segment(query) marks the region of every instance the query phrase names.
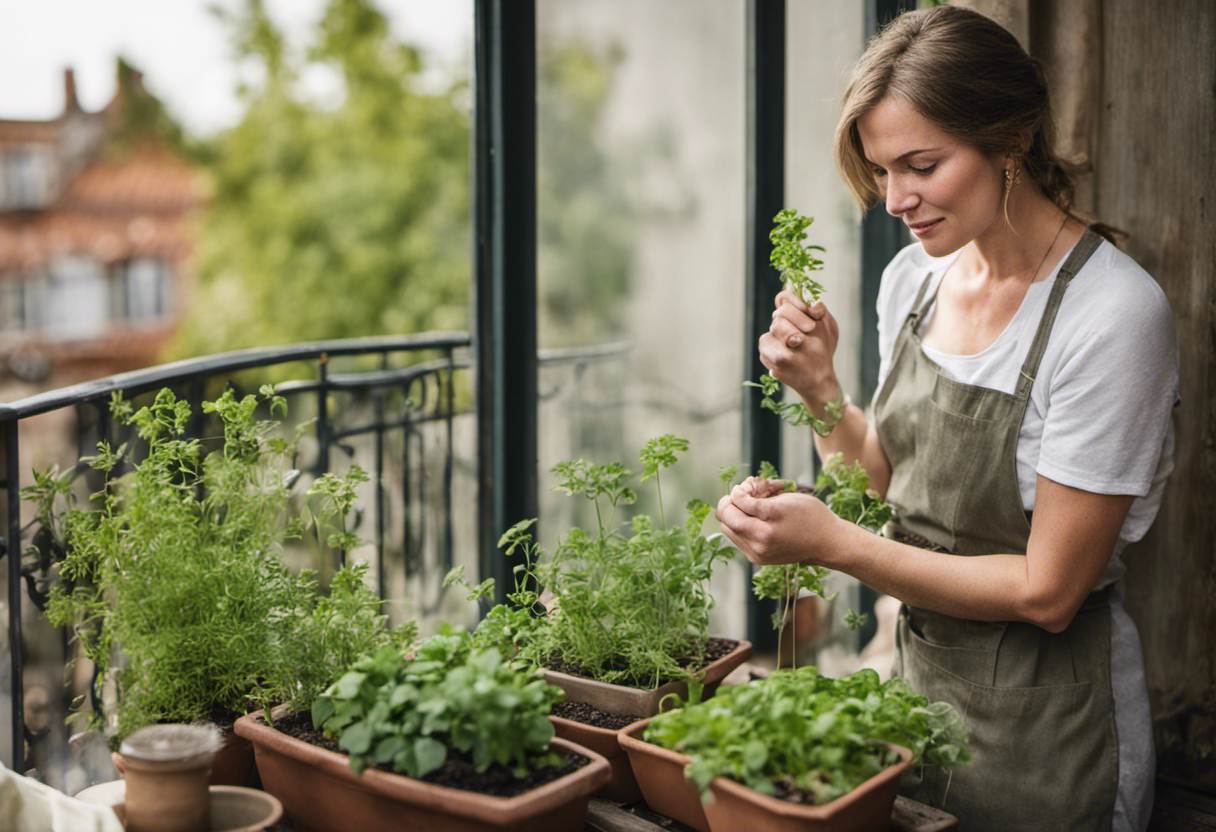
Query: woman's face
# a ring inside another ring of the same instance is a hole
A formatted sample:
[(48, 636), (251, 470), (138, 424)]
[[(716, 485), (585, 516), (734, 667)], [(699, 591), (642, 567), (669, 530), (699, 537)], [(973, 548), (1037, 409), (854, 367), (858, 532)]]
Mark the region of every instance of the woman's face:
[(1003, 181), (1003, 158), (994, 158), (953, 138), (920, 114), (902, 98), (888, 95), (858, 120), (858, 128), (865, 153), (889, 213), (907, 224), (929, 255), (939, 257), (951, 253), (981, 235), (1002, 215)]

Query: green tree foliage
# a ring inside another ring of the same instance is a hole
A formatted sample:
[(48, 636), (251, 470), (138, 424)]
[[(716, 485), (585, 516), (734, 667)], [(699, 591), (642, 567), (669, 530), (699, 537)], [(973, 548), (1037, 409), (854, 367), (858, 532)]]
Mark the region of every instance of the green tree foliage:
[[(211, 200), (200, 227), (198, 287), (175, 351), (195, 354), (263, 344), (466, 326), (470, 276), (469, 203), (469, 122), (467, 81), (454, 81), (436, 92), (422, 82), (423, 60), (418, 50), (394, 38), (384, 15), (368, 0), (330, 0), (305, 52), (293, 47), (268, 14), (262, 0), (250, 0), (240, 13), (227, 17), (238, 63), (256, 78), (241, 88), (246, 114), (237, 126), (215, 138), (202, 157), (210, 176)], [(329, 107), (300, 93), (300, 76), (320, 69), (335, 73), (343, 88), (340, 103)]]

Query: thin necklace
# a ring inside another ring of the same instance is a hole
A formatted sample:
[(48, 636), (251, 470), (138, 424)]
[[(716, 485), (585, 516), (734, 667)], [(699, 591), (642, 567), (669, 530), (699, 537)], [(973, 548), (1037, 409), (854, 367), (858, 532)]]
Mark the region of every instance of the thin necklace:
[(1032, 276), (1031, 285), (1035, 282), (1037, 275), (1057, 241), (1061, 233), (1067, 222), (1068, 216), (1067, 212), (1064, 212), (1063, 219), (1056, 233), (1035, 270)]

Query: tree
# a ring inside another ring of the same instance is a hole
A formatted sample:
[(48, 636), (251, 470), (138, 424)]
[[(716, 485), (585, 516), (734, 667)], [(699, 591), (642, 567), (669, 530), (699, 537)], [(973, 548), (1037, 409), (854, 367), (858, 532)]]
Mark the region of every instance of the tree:
[[(440, 91), (428, 91), (420, 81), (424, 61), (418, 50), (393, 38), (385, 16), (368, 0), (330, 0), (306, 51), (293, 49), (259, 0), (249, 0), (241, 12), (227, 18), (237, 59), (258, 77), (239, 90), (246, 106), (243, 121), (205, 146), (201, 157), (210, 179), (211, 199), (200, 225), (197, 290), (174, 351), (183, 356), (264, 344), (467, 327), (470, 264), (469, 175), (469, 123), (467, 81), (456, 80)], [(320, 66), (335, 73), (344, 91), (339, 104), (330, 107), (308, 99), (299, 90), (301, 74)]]

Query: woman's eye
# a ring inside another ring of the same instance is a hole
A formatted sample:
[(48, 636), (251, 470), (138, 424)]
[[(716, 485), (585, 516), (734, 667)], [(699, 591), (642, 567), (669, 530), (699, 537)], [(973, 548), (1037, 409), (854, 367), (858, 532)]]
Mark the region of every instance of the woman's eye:
[(936, 162), (925, 167), (918, 167), (909, 165), (909, 169), (918, 174), (925, 175), (932, 172), (936, 166)]
[(874, 167), (872, 170), (872, 174), (876, 177), (881, 177), (885, 176), (886, 172), (882, 168)]

